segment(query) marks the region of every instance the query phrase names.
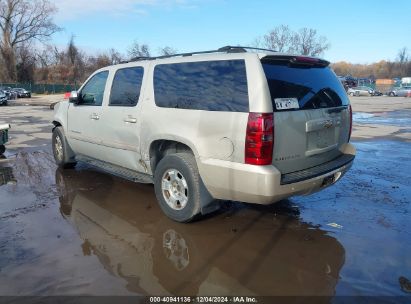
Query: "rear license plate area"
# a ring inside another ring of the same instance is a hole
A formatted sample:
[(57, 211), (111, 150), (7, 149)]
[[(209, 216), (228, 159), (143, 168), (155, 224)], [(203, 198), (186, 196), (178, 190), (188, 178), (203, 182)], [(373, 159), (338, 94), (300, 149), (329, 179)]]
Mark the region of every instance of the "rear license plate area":
[(331, 129), (327, 129), (310, 132), (308, 133), (307, 148), (308, 151), (311, 150), (326, 148), (326, 147), (334, 145), (336, 141), (335, 138), (335, 132), (334, 128), (329, 128)]

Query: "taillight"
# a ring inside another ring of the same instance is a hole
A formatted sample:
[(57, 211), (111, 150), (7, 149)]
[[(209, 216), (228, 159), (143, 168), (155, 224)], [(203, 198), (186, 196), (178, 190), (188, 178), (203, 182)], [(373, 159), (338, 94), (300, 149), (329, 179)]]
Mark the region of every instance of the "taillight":
[(273, 113), (249, 113), (248, 120), (245, 143), (245, 163), (253, 165), (268, 165), (272, 163), (272, 159), (274, 139), (274, 124)]
[(350, 121), (350, 126), (348, 140), (349, 143), (352, 131), (352, 119), (353, 121), (352, 113), (352, 109), (351, 105), (349, 105), (349, 109)]

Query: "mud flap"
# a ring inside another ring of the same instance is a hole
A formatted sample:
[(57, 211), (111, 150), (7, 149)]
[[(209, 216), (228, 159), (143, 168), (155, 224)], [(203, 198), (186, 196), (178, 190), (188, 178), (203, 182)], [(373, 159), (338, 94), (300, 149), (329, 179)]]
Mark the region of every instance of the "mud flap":
[(200, 195), (201, 199), (200, 200), (202, 205), (201, 206), (201, 214), (204, 215), (211, 213), (220, 209), (220, 202), (212, 197), (211, 195), (205, 186), (200, 176)]

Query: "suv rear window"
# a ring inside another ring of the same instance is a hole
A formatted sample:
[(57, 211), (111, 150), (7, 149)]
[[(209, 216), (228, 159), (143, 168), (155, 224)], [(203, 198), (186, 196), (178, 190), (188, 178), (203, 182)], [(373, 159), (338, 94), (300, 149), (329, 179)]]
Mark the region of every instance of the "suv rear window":
[(157, 65), (154, 70), (154, 84), (155, 102), (157, 106), (162, 107), (187, 109), (217, 111), (248, 112), (249, 107), (247, 81), (245, 64), (244, 60), (225, 60), (223, 61), (207, 61)]
[(342, 106), (350, 104), (345, 90), (333, 71), (328, 67), (298, 65), (294, 66), (287, 63), (278, 62), (269, 60), (262, 60), (263, 67), (267, 80), (273, 105), (273, 110), (276, 111), (275, 98), (297, 98), (298, 100), (300, 109), (308, 109), (325, 108)]

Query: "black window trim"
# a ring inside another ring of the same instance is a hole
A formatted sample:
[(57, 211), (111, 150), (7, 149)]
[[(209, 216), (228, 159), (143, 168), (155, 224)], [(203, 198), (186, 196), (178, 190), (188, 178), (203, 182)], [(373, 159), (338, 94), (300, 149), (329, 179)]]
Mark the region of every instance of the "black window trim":
[[(107, 75), (105, 87), (107, 85), (108, 77), (109, 79), (110, 71), (108, 70), (103, 70), (99, 72), (98, 72), (91, 76), (78, 92), (78, 96), (80, 96), (82, 91), (86, 85), (90, 82), (90, 80), (99, 74), (106, 72), (107, 72)], [(83, 107), (85, 106), (98, 107), (102, 107), (104, 102), (104, 99), (105, 89), (104, 87), (103, 98), (102, 103), (98, 105), (96, 104), (88, 104), (76, 103), (75, 106), (79, 106)]]
[[(110, 94), (108, 102), (108, 107), (136, 107), (138, 104), (140, 99), (141, 93), (143, 87), (143, 83), (145, 74), (145, 68), (142, 66), (132, 66), (128, 67), (123, 67), (116, 70), (115, 70), (111, 84), (110, 90)], [(131, 69), (134, 68), (142, 68), (143, 72), (141, 84), (140, 89), (139, 97), (135, 104), (126, 105), (118, 104), (111, 104), (111, 98), (112, 90), (115, 78), (116, 75), (118, 71), (127, 69)]]

